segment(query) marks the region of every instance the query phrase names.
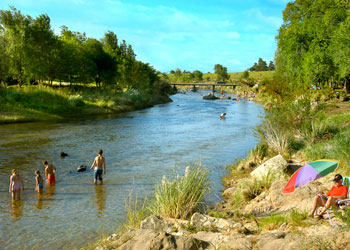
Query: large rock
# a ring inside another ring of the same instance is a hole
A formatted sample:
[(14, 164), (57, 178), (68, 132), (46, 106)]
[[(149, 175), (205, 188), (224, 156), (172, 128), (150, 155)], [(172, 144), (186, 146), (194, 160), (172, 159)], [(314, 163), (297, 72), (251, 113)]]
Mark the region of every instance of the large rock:
[(140, 229), (151, 229), (158, 232), (159, 231), (171, 232), (172, 228), (172, 226), (165, 221), (162, 217), (154, 215), (152, 215), (141, 221)]
[(123, 235), (119, 240), (111, 242), (107, 244), (105, 249), (131, 250), (172, 250), (176, 249), (181, 250), (194, 250), (205, 249), (210, 245), (208, 243), (192, 237), (190, 236), (175, 236), (171, 234), (164, 232), (157, 232), (153, 230), (149, 229), (139, 229), (137, 230), (131, 231)]
[(286, 211), (292, 209), (297, 209), (301, 211), (306, 211), (310, 210), (312, 205), (313, 199), (318, 192), (324, 189), (321, 185), (321, 183), (316, 181), (308, 183), (306, 186), (300, 188), (296, 188), (293, 193), (285, 194), (281, 192), (287, 182), (286, 180), (281, 180), (273, 183), (271, 187), (270, 186), (269, 198), (274, 208), (278, 208), (281, 211)]
[(278, 250), (282, 249), (287, 250), (293, 250), (300, 249), (301, 245), (301, 241), (303, 241), (304, 237), (300, 234), (287, 234), (279, 232), (270, 232), (260, 235), (260, 236), (257, 243), (257, 248), (261, 250)]
[(284, 158), (280, 155), (278, 155), (268, 160), (251, 172), (251, 176), (257, 179), (261, 179), (268, 174), (272, 174), (277, 176), (281, 176), (283, 175), (285, 170), (288, 166), (288, 164)]
[(191, 219), (190, 224), (197, 227), (198, 228), (204, 227), (207, 228), (213, 228), (213, 227), (218, 229), (229, 230), (235, 228), (235, 223), (231, 221), (221, 218), (217, 218), (206, 215), (200, 214), (201, 213), (196, 213), (192, 215)]
[(202, 231), (193, 235), (193, 237), (197, 239), (203, 241), (211, 243), (209, 244), (214, 248), (209, 248), (212, 249), (224, 249), (245, 250), (249, 250), (253, 248), (253, 246), (249, 238), (242, 234), (223, 234), (215, 232), (206, 232)]

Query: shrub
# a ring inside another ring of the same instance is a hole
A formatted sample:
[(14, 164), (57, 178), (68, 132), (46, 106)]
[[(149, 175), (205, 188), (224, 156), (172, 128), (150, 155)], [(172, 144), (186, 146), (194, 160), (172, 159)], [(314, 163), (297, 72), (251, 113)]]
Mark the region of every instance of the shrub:
[(210, 187), (208, 171), (199, 164), (192, 167), (188, 174), (182, 177), (177, 176), (172, 182), (164, 179), (162, 183), (157, 185), (156, 188), (153, 200), (150, 206), (150, 211), (154, 214), (166, 217), (181, 219), (185, 219), (193, 213), (200, 209), (200, 206), (204, 199), (204, 195), (208, 192)]

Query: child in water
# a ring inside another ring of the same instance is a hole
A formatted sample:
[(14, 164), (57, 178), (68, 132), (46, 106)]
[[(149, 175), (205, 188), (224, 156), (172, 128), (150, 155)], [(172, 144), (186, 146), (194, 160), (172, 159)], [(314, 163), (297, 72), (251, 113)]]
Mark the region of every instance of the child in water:
[(35, 190), (40, 194), (41, 194), (43, 189), (43, 178), (40, 174), (40, 172), (41, 171), (37, 170), (36, 169), (35, 174), (36, 185)]
[(24, 187), (23, 182), (21, 177), (14, 168), (13, 170), (12, 168), (12, 174), (10, 177), (10, 179), (9, 192), (12, 193), (12, 198), (13, 200), (17, 198), (18, 199), (20, 199), (20, 195), (21, 189), (20, 191), (21, 187), (24, 192)]

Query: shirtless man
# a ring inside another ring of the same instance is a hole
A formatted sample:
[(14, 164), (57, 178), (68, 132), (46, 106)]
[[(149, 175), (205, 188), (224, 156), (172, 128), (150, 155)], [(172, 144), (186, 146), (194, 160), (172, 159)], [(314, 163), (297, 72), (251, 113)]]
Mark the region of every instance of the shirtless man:
[[(98, 152), (98, 156), (96, 157), (95, 158), (90, 169), (94, 168), (94, 184), (97, 184), (97, 180), (98, 178), (101, 182), (101, 184), (103, 184), (102, 173), (105, 174), (106, 174), (106, 167), (105, 158), (102, 156), (103, 152), (101, 148)], [(94, 167), (95, 165), (95, 169)]]
[(48, 184), (51, 185), (55, 185), (55, 175), (56, 169), (54, 165), (50, 164), (49, 165), (47, 161), (44, 161), (43, 164), (45, 167), (45, 176), (48, 181)]

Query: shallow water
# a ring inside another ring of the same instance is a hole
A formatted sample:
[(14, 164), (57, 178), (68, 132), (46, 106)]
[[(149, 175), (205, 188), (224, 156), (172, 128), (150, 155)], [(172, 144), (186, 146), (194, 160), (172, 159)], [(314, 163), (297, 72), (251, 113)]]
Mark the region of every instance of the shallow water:
[[(103, 235), (111, 234), (125, 215), (125, 201), (131, 191), (140, 198), (153, 193), (155, 183), (160, 181), (163, 175), (172, 176), (178, 173), (183, 174), (186, 166), (193, 162), (199, 162), (208, 167), (211, 173), (212, 191), (206, 200), (211, 204), (220, 200), (221, 178), (226, 172), (224, 166), (234, 162), (236, 158), (245, 156), (258, 141), (253, 135), (253, 128), (258, 124), (263, 113), (263, 107), (250, 101), (239, 101), (225, 100), (205, 101), (201, 97), (208, 92), (200, 91), (195, 93), (179, 94), (172, 96), (173, 102), (138, 111), (120, 115), (77, 120), (60, 123), (35, 123), (4, 125), (0, 126), (0, 249), (67, 249), (78, 248), (99, 239)], [(44, 168), (40, 163), (46, 159), (57, 167), (56, 187), (49, 190), (45, 184), (43, 197), (38, 197), (34, 191), (34, 171), (38, 169), (44, 174)], [(93, 186), (93, 174), (91, 170), (81, 173), (75, 171), (80, 164), (90, 167), (99, 147), (103, 149), (107, 164), (107, 173), (104, 179), (104, 185)], [(26, 191), (22, 193), (20, 201), (12, 202), (8, 191), (9, 177), (12, 168), (16, 168), (24, 180)], [(218, 120), (222, 112), (227, 112), (226, 120)], [(70, 155), (64, 159), (60, 158), (61, 150)]]

